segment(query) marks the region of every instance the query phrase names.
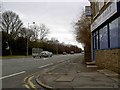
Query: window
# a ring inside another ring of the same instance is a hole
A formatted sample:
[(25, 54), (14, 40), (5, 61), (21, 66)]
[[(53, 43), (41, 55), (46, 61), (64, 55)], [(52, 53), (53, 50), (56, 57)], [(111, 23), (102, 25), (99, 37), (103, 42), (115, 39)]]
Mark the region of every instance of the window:
[[(96, 50), (101, 49), (116, 48), (120, 48), (120, 17), (119, 17), (110, 23), (106, 25), (102, 28), (101, 29), (94, 32), (93, 33), (93, 49)], [(108, 27), (109, 25), (109, 29)]]
[(98, 35), (98, 31), (97, 31), (93, 33), (93, 46), (94, 50), (99, 49), (99, 40)]
[(97, 2), (99, 1), (95, 2), (95, 13), (97, 14), (99, 11), (99, 2)]
[(120, 16), (118, 19), (119, 24), (118, 27), (118, 44), (119, 42), (118, 46), (120, 49)]
[(104, 5), (104, 0), (100, 0), (99, 3), (99, 9), (101, 9)]
[(99, 34), (97, 30), (96, 33), (96, 49), (99, 49)]
[(107, 25), (105, 26), (104, 27), (100, 29), (99, 33), (100, 43), (100, 49), (104, 49), (108, 48), (108, 29)]
[(93, 40), (92, 38), (93, 42), (93, 48), (95, 51), (96, 47), (96, 43), (95, 38), (95, 33), (93, 33)]
[(110, 48), (114, 48), (118, 47), (118, 35), (119, 37), (118, 32), (118, 26), (119, 28), (118, 23), (118, 18), (116, 19), (109, 24), (109, 28), (110, 36)]

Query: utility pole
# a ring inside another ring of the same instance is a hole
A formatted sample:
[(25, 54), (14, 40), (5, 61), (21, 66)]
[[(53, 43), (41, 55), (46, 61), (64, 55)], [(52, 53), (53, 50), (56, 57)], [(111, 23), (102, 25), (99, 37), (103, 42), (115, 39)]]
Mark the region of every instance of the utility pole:
[[(28, 36), (28, 32), (26, 32), (26, 36), (27, 40), (26, 39), (27, 47), (26, 45), (27, 51), (26, 52), (26, 56), (28, 56), (29, 52), (29, 43)], [(29, 22), (28, 24), (28, 31), (29, 29)], [(32, 23), (35, 25), (35, 22)], [(35, 29), (34, 28), (34, 30), (35, 30)]]
[[(26, 32), (27, 44), (27, 51), (26, 55), (28, 56), (28, 32)], [(28, 24), (28, 30), (29, 28), (29, 22)]]

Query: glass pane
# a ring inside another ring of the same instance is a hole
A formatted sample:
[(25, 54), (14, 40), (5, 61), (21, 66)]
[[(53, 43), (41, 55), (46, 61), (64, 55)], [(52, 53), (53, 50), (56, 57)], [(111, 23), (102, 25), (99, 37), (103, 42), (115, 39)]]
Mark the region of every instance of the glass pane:
[(115, 48), (118, 47), (118, 19), (117, 19), (113, 21), (109, 24), (110, 30), (110, 46), (111, 48)]
[(100, 30), (100, 49), (104, 49), (108, 48), (108, 32), (107, 25), (105, 26), (101, 29)]
[(118, 46), (120, 49), (120, 16), (118, 19), (119, 26), (118, 24), (118, 44), (119, 42)]

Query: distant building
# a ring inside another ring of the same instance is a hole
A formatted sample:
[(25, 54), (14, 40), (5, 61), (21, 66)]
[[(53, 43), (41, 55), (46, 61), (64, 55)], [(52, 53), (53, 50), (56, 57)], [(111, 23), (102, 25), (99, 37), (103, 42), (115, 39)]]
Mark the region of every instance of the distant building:
[(91, 25), (92, 41), (92, 58), (100, 68), (106, 68), (120, 73), (120, 0), (89, 0), (91, 4), (91, 9), (92, 13), (91, 18)]

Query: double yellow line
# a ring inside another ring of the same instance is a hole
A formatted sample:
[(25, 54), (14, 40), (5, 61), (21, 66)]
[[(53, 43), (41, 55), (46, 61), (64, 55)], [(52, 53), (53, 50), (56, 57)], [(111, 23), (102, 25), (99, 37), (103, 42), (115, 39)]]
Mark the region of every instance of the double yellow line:
[(37, 90), (37, 89), (34, 84), (33, 84), (31, 80), (35, 77), (32, 75), (30, 76), (29, 76), (24, 79), (25, 85), (24, 86), (29, 89), (36, 90)]

